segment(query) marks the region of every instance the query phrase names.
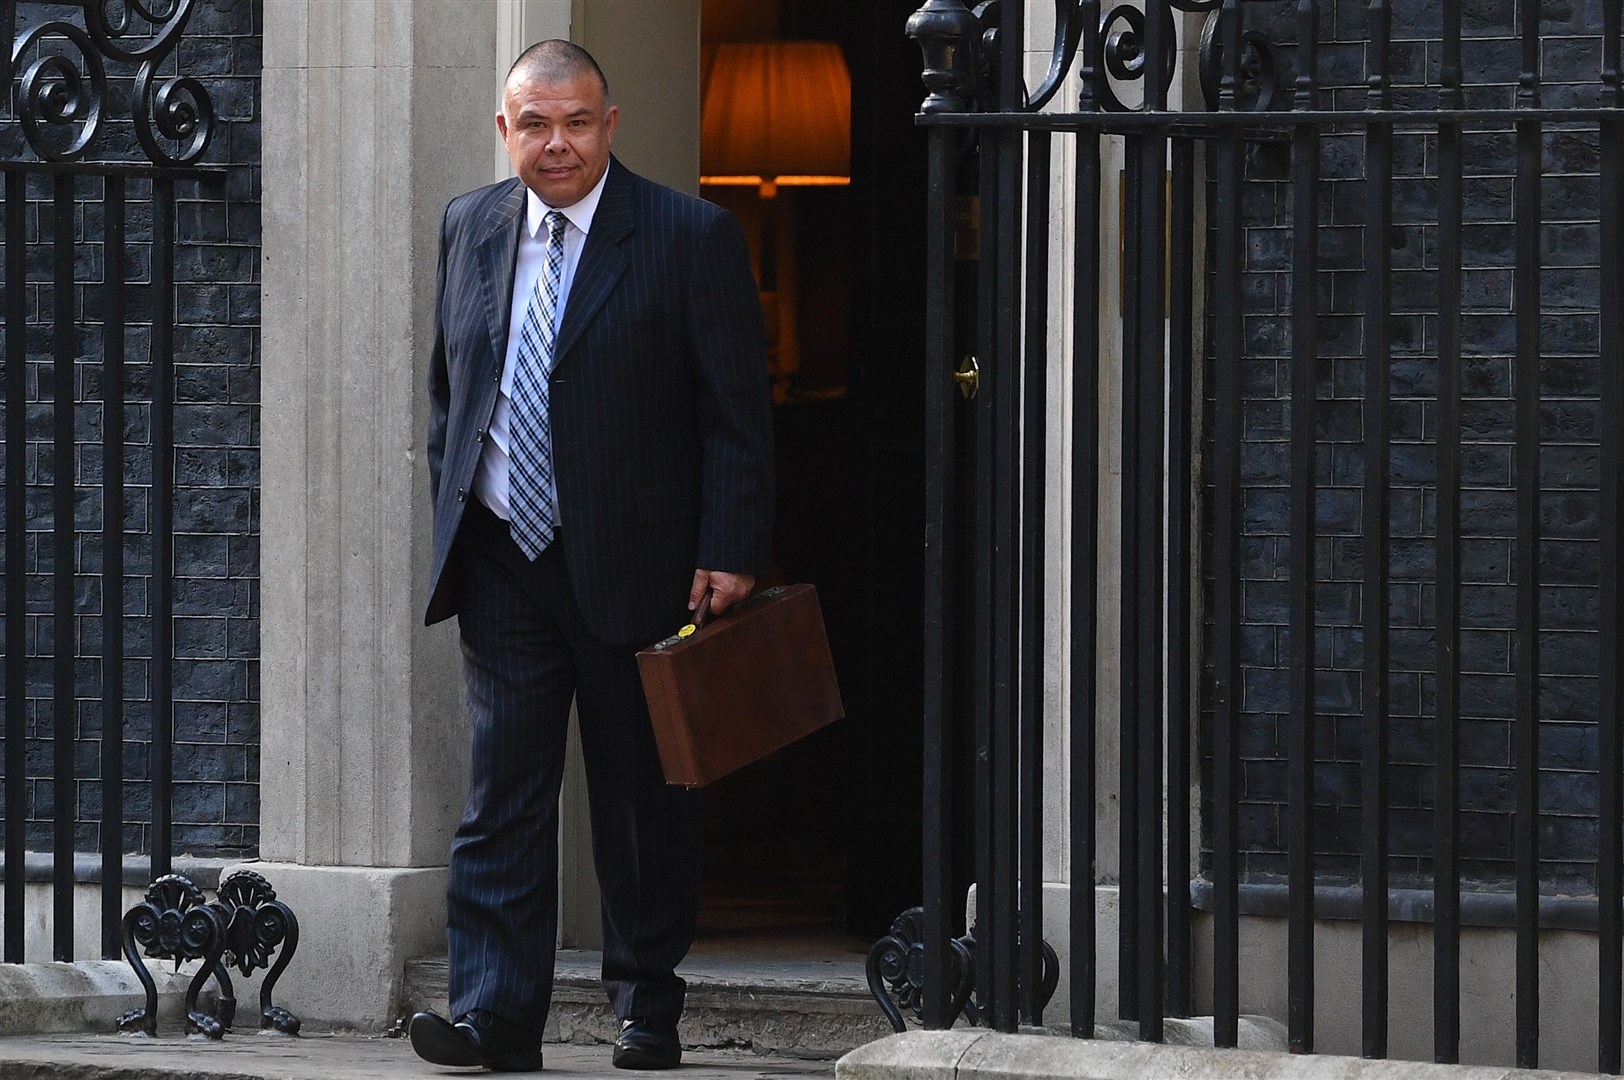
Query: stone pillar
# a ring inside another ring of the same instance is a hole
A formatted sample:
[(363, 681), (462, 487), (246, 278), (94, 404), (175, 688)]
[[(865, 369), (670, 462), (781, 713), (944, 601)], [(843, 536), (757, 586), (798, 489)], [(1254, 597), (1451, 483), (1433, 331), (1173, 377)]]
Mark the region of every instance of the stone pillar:
[(466, 786), (466, 732), (454, 629), (421, 625), (431, 539), (424, 449), (426, 364), (432, 341), (438, 226), (449, 198), (490, 181), (490, 145), (500, 61), (496, 56), (497, 5), (480, 0), (265, 0), (263, 209), (262, 542), (262, 654), (261, 871), (301, 918), (300, 954), (278, 990), (290, 1008), (312, 1021), (381, 1028), (392, 1020), (405, 959), (444, 951), (445, 861)]

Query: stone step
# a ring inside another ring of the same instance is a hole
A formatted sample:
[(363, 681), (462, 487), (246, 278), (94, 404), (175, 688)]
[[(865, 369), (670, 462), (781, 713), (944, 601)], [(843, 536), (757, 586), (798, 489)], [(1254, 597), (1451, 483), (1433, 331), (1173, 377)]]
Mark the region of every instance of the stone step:
[[(837, 958), (692, 955), (677, 969), (688, 985), (686, 1009), (681, 1026), (682, 1043), (689, 1048), (748, 1048), (759, 1054), (829, 1060), (893, 1032), (867, 988), (861, 954), (843, 954)], [(618, 1025), (606, 1001), (600, 980), (601, 955), (594, 950), (559, 950), (553, 1001), (543, 1038), (550, 1042), (583, 1043), (612, 1041)], [(447, 1014), (447, 963), (444, 957), (418, 959), (407, 964), (402, 998), (406, 1014), (427, 1008)]]

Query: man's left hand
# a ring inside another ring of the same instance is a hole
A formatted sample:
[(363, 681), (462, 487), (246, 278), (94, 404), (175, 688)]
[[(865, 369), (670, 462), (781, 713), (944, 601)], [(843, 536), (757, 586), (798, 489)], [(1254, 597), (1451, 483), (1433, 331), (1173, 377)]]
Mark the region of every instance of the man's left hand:
[(691, 588), (688, 606), (690, 611), (696, 610), (699, 602), (708, 587), (712, 592), (710, 610), (713, 615), (723, 614), (730, 607), (748, 596), (756, 581), (753, 576), (720, 571), (696, 569)]

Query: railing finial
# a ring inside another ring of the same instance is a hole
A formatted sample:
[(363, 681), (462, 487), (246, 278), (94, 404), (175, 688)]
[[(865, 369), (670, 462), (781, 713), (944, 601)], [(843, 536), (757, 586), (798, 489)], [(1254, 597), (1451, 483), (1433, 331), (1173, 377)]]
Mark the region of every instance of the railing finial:
[(975, 74), (975, 55), (981, 30), (980, 22), (961, 0), (928, 0), (909, 18), (906, 33), (919, 43), (923, 56), (924, 68), (921, 80), (930, 92), (920, 107), (921, 113), (964, 112), (971, 107)]

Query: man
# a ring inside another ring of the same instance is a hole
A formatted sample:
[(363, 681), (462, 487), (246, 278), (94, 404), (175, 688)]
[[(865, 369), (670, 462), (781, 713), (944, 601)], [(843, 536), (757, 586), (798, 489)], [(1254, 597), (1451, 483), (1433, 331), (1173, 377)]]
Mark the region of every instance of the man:
[(771, 429), (762, 319), (742, 230), (724, 211), (629, 173), (609, 152), (619, 113), (593, 57), (566, 41), (532, 46), (513, 64), (496, 123), (519, 177), (455, 198), (442, 223), (428, 444), (435, 539), (426, 622), (458, 616), (473, 749), (469, 797), (451, 852), (448, 898), (451, 1021), (427, 1012), (413, 1016), (409, 1032), (416, 1053), (435, 1064), (522, 1071), (541, 1068), (540, 1037), (550, 1002), (556, 933), (557, 815), (569, 707), (576, 699), (587, 774), (595, 861), (602, 889), (603, 980), (621, 1026), (612, 1061), (623, 1069), (677, 1066), (684, 984), (674, 971), (692, 941), (698, 904), (699, 818), (698, 794), (664, 784), (635, 662), (636, 649), (677, 629), (708, 591), (718, 614), (745, 597), (767, 564), (772, 503)]

